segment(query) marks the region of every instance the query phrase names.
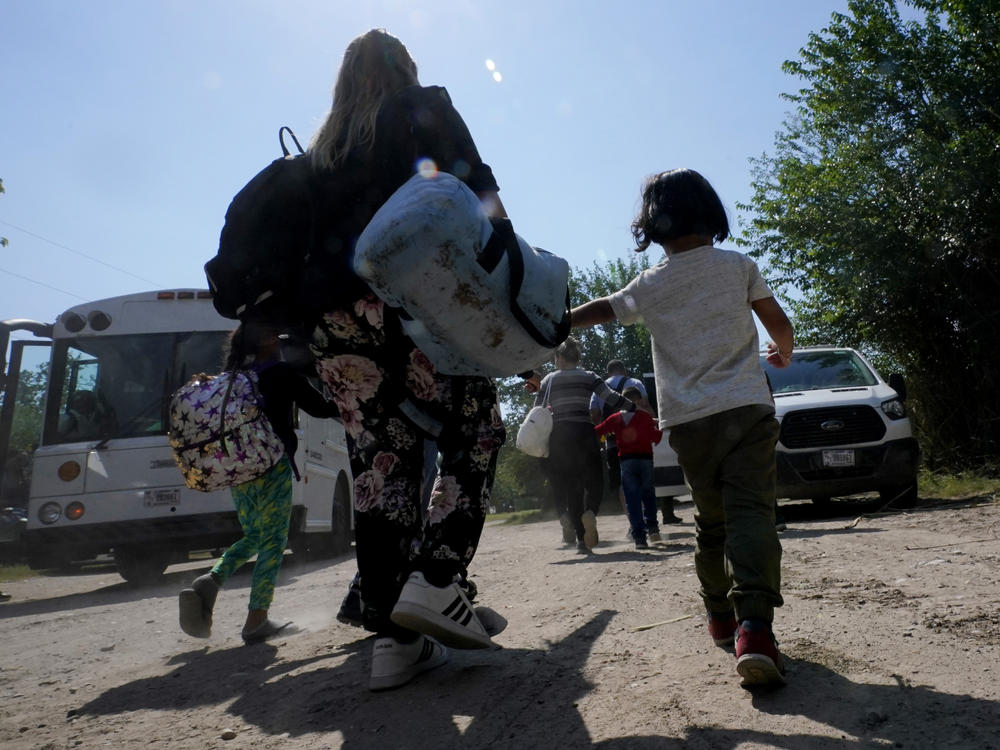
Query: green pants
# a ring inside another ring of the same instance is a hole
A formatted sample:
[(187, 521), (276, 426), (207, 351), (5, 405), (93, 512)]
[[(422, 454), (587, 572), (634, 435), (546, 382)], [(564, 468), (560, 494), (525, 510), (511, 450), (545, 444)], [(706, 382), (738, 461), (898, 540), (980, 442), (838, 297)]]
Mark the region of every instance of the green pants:
[(275, 584), (281, 566), (289, 532), (292, 494), (292, 471), (287, 455), (261, 477), (232, 488), (231, 492), (244, 537), (228, 548), (212, 571), (223, 583), (256, 553), (257, 559), (253, 571), (249, 609), (269, 609), (273, 598)]
[(696, 542), (695, 563), (704, 602), (710, 612), (725, 613), (735, 609), (737, 620), (758, 619), (772, 622), (774, 607), (781, 606), (780, 577), (781, 548), (775, 526), (775, 446), (780, 429), (772, 406), (752, 405), (729, 410), (671, 428), (669, 440), (690, 485), (695, 505)]

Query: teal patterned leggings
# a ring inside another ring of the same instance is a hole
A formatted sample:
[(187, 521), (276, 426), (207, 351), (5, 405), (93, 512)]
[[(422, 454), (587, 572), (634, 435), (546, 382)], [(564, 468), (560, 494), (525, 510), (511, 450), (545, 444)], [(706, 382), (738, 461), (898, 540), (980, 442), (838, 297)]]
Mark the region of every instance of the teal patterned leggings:
[(256, 553), (258, 557), (253, 570), (249, 609), (268, 610), (273, 599), (275, 585), (281, 565), (289, 531), (292, 495), (292, 472), (289, 460), (286, 455), (263, 476), (232, 488), (232, 496), (244, 537), (229, 547), (211, 571), (224, 582)]

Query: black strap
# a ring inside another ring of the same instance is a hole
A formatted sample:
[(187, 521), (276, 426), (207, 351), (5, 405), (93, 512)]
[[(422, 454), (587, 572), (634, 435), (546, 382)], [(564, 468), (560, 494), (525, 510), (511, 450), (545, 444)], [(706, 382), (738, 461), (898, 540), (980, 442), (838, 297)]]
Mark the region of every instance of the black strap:
[(222, 404), (220, 419), (220, 445), (223, 452), (226, 456), (229, 456), (229, 452), (226, 446), (226, 436), (225, 425), (226, 409), (235, 381), (236, 377), (238, 377), (239, 371), (231, 372)]
[(284, 141), (284, 136), (285, 130), (290, 135), (298, 150), (299, 154), (305, 154), (304, 150), (289, 126), (282, 126), (279, 130), (279, 143), (284, 157), (287, 157), (291, 155), (289, 150)]
[(507, 218), (491, 218), (493, 233), (481, 255), (480, 263), (486, 268), (482, 255), (489, 251), (489, 258), (485, 259), (487, 263), (495, 258), (493, 268), (499, 260), (497, 247), (501, 247), (500, 253), (506, 252), (510, 271), (510, 309), (515, 318), (536, 342), (547, 348), (554, 348), (563, 342), (569, 334), (571, 325), (569, 288), (567, 288), (565, 307), (562, 318), (556, 325), (555, 333), (551, 336), (547, 336), (538, 329), (520, 306), (517, 300), (523, 284), (525, 274), (524, 259), (511, 223)]

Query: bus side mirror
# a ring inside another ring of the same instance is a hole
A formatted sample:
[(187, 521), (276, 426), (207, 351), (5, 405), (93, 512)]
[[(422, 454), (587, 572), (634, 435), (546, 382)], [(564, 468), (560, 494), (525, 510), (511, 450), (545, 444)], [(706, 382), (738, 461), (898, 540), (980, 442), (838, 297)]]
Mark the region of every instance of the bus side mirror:
[(897, 392), (900, 400), (905, 401), (907, 397), (907, 392), (904, 378), (902, 374), (898, 373), (890, 373), (888, 380), (888, 385)]

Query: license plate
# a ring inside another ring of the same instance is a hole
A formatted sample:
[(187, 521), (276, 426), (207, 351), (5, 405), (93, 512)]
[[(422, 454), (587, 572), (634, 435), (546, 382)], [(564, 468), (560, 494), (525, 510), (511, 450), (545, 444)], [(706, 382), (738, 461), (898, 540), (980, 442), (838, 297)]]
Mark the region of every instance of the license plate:
[(180, 489), (171, 489), (147, 491), (144, 494), (144, 506), (148, 507), (171, 506), (179, 504), (180, 496)]
[(854, 450), (824, 450), (822, 453), (822, 459), (824, 467), (850, 467), (855, 465), (855, 454)]

